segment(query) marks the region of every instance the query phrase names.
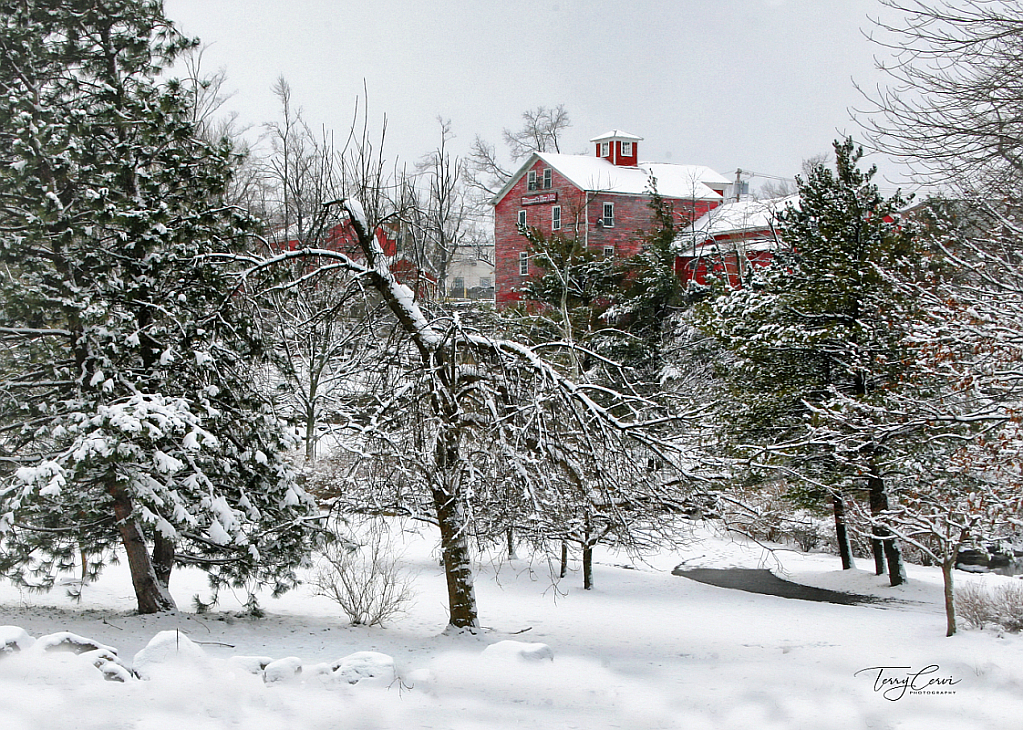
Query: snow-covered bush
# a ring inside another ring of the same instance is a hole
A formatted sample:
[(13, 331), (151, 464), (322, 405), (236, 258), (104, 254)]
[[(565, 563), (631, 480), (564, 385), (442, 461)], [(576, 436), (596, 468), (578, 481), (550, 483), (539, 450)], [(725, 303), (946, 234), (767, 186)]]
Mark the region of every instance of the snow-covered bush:
[(992, 592), (977, 582), (968, 582), (956, 591), (957, 611), (959, 615), (972, 628), (982, 629), (989, 624), (996, 624), (1006, 631), (1015, 632), (1023, 631), (1023, 584), (1014, 581), (997, 586)]
[(990, 594), (985, 588), (974, 582), (967, 582), (956, 590), (956, 607), (959, 617), (963, 620), (972, 628), (982, 629), (988, 624), (994, 622), (993, 608)]
[(994, 602), (997, 613), (997, 621), (1006, 630), (1016, 632), (1023, 630), (1023, 584), (1014, 582), (1001, 585), (994, 592)]
[(739, 488), (728, 491), (728, 499), (722, 500), (722, 517), (730, 529), (737, 531), (755, 540), (793, 545), (805, 552), (827, 548), (834, 551), (834, 529), (826, 521), (804, 509), (800, 509), (787, 497), (784, 485), (765, 485), (754, 489)]
[(402, 614), (413, 599), (412, 576), (399, 565), (393, 544), (380, 522), (372, 522), (353, 533), (350, 540), (339, 538), (324, 547), (316, 570), (311, 580), (315, 594), (329, 598), (338, 604), (353, 625), (380, 625)]

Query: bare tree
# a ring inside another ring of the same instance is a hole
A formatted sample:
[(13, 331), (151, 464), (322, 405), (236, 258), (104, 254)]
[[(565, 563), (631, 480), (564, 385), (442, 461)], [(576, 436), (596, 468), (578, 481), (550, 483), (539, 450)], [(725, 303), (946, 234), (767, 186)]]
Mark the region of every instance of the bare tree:
[[(621, 516), (642, 502), (657, 510), (673, 503), (682, 483), (624, 477), (637, 469), (636, 453), (653, 454), (667, 464), (679, 462), (674, 432), (679, 417), (638, 388), (612, 388), (603, 383), (573, 379), (549, 355), (578, 347), (560, 340), (533, 347), (472, 327), (460, 317), (432, 313), (392, 274), (376, 231), (402, 214), (388, 194), (395, 189), (381, 175), (380, 147), (369, 143), (370, 135), (365, 126), (353, 130), (341, 156), (343, 195), (329, 204), (355, 233), (357, 253), (323, 249), (288, 250), (269, 257), (235, 257), (250, 263), (244, 275), (252, 288), (260, 274), (297, 260), (318, 262), (320, 268), (305, 277), (311, 281), (318, 271), (345, 269), (378, 297), (387, 314), (387, 335), (368, 343), (380, 356), (379, 364), (363, 378), (361, 395), (348, 423), (352, 481), (351, 500), (360, 489), (370, 504), (399, 488), (409, 495), (403, 501), (438, 525), (448, 593), (450, 626), (472, 630), (480, 624), (473, 587), (470, 542), (474, 512), (491, 498), (507, 496), (509, 482), (501, 477), (511, 472), (519, 502), (545, 521), (572, 497), (586, 496), (602, 512), (593, 519), (613, 518), (624, 529), (631, 521)], [(622, 493), (622, 483), (648, 485), (644, 500)], [(391, 475), (387, 483), (367, 483), (362, 466)], [(591, 353), (606, 368), (618, 368), (610, 359)], [(644, 523), (654, 530), (669, 520), (649, 519)], [(592, 523), (579, 529), (604, 529)]]
[(439, 293), (446, 294), (448, 290), (447, 281), (451, 267), (460, 257), (469, 256), (485, 261), (491, 258), (487, 253), (486, 238), (477, 224), (477, 208), (470, 199), (466, 187), (468, 168), (465, 160), (451, 154), (449, 145), (453, 137), (450, 120), (439, 118), (440, 140), (436, 148), (422, 157), (416, 165), (414, 175), (402, 185), (406, 199), (402, 208), (405, 212), (404, 228), (405, 232), (404, 252), (423, 271), (431, 276)]
[(864, 94), (866, 104), (857, 114), (875, 147), (906, 162), (921, 180), (1000, 190), (1017, 189), (1023, 170), (1023, 7), (1019, 3), (990, 0), (881, 0), (882, 4), (899, 15), (897, 20), (877, 20), (870, 38), (892, 56), (877, 66), (889, 76), (889, 85)]
[[(773, 178), (761, 186), (758, 192), (759, 199), (770, 199), (786, 197), (795, 194), (797, 190), (797, 181), (793, 179)], [(830, 166), (833, 160), (832, 155), (826, 152), (821, 152), (803, 160), (800, 167), (802, 179), (808, 179), (814, 169), (819, 166)]]
[[(504, 128), (502, 136), (513, 163), (519, 163), (533, 152), (561, 152), (561, 140), (564, 130), (571, 126), (570, 117), (562, 104), (552, 108), (542, 106), (522, 112), (523, 125), (517, 132)], [(469, 159), (469, 183), (489, 199), (514, 175), (514, 170), (506, 167), (501, 161), (494, 145), (477, 136), (474, 142)]]
[(756, 195), (760, 199), (768, 200), (786, 197), (795, 194), (797, 189), (794, 181), (784, 180), (776, 180), (772, 179), (760, 186)]
[(237, 159), (235, 171), (225, 196), (227, 201), (260, 216), (265, 213), (269, 196), (264, 166), (244, 136), (250, 127), (239, 124), (237, 112), (224, 113), (224, 106), (233, 94), (224, 90), (227, 79), (226, 69), (221, 68), (214, 72), (207, 72), (203, 62), (206, 46), (197, 46), (183, 55), (184, 78), (182, 82), (190, 101), (192, 120), (199, 137), (209, 143), (227, 145)]
[[(373, 304), (367, 301), (363, 283), (343, 269), (313, 276), (309, 273), (319, 265), (315, 260), (298, 260), (274, 284), (258, 292), (260, 322), (273, 346), (267, 385), (284, 417), (294, 423), (302, 438), (307, 463), (315, 460), (318, 443), (344, 409), (349, 385), (371, 352), (362, 346), (373, 323)], [(323, 204), (342, 195), (341, 164), (326, 132), (317, 137), (305, 121), (301, 110), (294, 107), (290, 85), (280, 77), (272, 88), (281, 105), (281, 119), (264, 125), (271, 152), (259, 162), (264, 172), (269, 251), (310, 248), (314, 249), (353, 246)]]
[(333, 199), (340, 187), (333, 146), (328, 134), (324, 132), (318, 137), (306, 123), (301, 108), (296, 109), (292, 103), (291, 86), (280, 76), (271, 88), (280, 103), (281, 119), (263, 126), (272, 151), (264, 162), (265, 173), (270, 183), (273, 196), (271, 203), (271, 224), (276, 230), (270, 235), (280, 243), (292, 241), (304, 244), (323, 232), (321, 228), (323, 202)]
[(523, 127), (515, 132), (505, 129), (503, 133), (503, 138), (510, 152), (512, 159), (517, 162), (523, 160), (533, 152), (549, 152), (560, 153), (560, 136), (562, 131), (572, 125), (563, 104), (553, 108), (540, 107), (522, 113)]

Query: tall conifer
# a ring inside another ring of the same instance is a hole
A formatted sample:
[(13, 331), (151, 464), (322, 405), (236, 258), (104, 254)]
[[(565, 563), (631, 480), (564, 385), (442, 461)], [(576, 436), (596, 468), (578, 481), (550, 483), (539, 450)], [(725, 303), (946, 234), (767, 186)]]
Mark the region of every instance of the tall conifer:
[(282, 456), (289, 442), (253, 387), (252, 369), (260, 362), (262, 344), (216, 255), (242, 245), (247, 222), (223, 201), (234, 162), (229, 145), (202, 142), (192, 121), (187, 97), (177, 83), (159, 80), (164, 67), (193, 42), (181, 37), (164, 17), (161, 2), (150, 0), (4, 0), (0, 12), (0, 306), (0, 572), (30, 586), (46, 588), (80, 556), (95, 567), (116, 543), (126, 551), (141, 613), (175, 608), (167, 584), (174, 563), (195, 563), (208, 569), (215, 582), (261, 580), (283, 589), (294, 581), (292, 569), (308, 549), (310, 501), (295, 484)]

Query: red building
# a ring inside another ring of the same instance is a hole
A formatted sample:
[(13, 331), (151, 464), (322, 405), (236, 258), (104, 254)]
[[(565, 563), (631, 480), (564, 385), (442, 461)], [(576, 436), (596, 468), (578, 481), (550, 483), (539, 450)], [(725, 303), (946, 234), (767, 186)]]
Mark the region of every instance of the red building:
[[(314, 248), (322, 248), (347, 254), (353, 258), (362, 259), (362, 253), (357, 242), (357, 237), (350, 221), (346, 219), (327, 230), (322, 240), (313, 241), (295, 231), (290, 226), (286, 232), (283, 228), (274, 232), (272, 240), (278, 250), (288, 250), (292, 251), (307, 247)], [(393, 258), (397, 252), (397, 244), (395, 239), (382, 228), (378, 228), (374, 234), (385, 255)]]
[(519, 301), (521, 285), (540, 271), (530, 259), (527, 241), (520, 231), (522, 227), (535, 228), (546, 234), (580, 238), (591, 249), (601, 251), (607, 256), (628, 257), (637, 253), (641, 245), (638, 233), (651, 227), (651, 212), (648, 206), (651, 180), (655, 178), (658, 193), (672, 205), (681, 225), (687, 226), (721, 203), (730, 181), (709, 168), (701, 166), (638, 162), (640, 137), (615, 130), (592, 139), (595, 156), (534, 153), (491, 201), (495, 207), (495, 288), (498, 307)]
[(764, 200), (749, 199), (725, 203), (707, 212), (680, 233), (676, 240), (676, 272), (683, 281), (704, 284), (709, 274), (726, 275), (731, 286), (739, 286), (751, 266), (765, 266), (771, 259), (772, 253), (779, 245), (775, 225), (777, 214), (790, 205), (799, 207), (799, 195), (792, 195), (788, 197)]
[[(272, 237), (272, 243), (279, 251), (293, 251), (305, 248), (321, 248), (342, 253), (356, 261), (364, 261), (364, 255), (358, 243), (356, 234), (350, 220), (344, 220), (327, 230), (322, 241), (305, 241), (292, 230), (278, 230)], [(375, 231), (374, 236), (386, 257), (388, 268), (398, 282), (409, 287), (420, 297), (427, 297), (433, 294), (436, 288), (436, 280), (407, 258), (400, 254), (397, 238), (381, 226)]]

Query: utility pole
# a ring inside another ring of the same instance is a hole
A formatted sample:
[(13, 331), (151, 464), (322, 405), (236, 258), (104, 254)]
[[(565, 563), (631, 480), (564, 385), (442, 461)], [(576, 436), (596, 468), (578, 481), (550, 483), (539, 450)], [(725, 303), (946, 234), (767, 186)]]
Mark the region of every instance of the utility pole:
[(738, 167), (735, 172), (734, 194), (735, 198), (735, 202), (739, 202), (740, 199), (742, 186), (741, 179), (742, 170)]

